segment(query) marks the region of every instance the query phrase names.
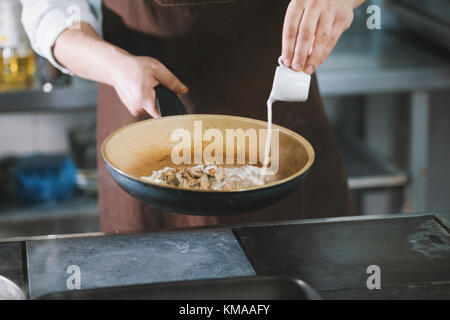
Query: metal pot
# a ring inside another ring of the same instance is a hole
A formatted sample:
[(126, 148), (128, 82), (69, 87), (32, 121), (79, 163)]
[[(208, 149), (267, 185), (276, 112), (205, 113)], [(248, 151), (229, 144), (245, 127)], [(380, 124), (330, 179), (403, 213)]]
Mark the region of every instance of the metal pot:
[(8, 279), (0, 275), (0, 300), (25, 300), (25, 296), (21, 289), (18, 286)]

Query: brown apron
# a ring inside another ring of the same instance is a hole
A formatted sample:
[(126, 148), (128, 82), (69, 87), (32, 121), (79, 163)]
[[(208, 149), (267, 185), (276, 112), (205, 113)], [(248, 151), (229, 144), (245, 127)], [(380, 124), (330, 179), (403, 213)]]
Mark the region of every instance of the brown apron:
[[(283, 20), (288, 1), (236, 0), (103, 0), (103, 21), (104, 39), (136, 55), (155, 57), (163, 63), (189, 87), (189, 93), (182, 98), (189, 112), (234, 115), (266, 120), (266, 101), (270, 91), (277, 59), (281, 51), (281, 37)], [(345, 174), (332, 132), (324, 111), (315, 76), (311, 86), (310, 97), (306, 103), (274, 103), (273, 117), (274, 123), (298, 132), (310, 141), (316, 151), (316, 160), (303, 185), (285, 199), (266, 209), (231, 217), (202, 217), (165, 212), (142, 203), (125, 193), (111, 178), (102, 159), (98, 157), (100, 224), (103, 232), (123, 232), (143, 230), (156, 230), (194, 226), (241, 223), (261, 221), (312, 218), (351, 215), (351, 206)], [(107, 135), (121, 127), (141, 119), (133, 118), (119, 99), (112, 87), (99, 85), (97, 138), (99, 146)]]

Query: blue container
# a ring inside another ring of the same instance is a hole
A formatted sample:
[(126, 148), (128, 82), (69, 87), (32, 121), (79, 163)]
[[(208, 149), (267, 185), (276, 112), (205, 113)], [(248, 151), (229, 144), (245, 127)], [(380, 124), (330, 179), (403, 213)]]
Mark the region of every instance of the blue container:
[(77, 171), (73, 161), (68, 155), (36, 155), (35, 156), (23, 157), (17, 158), (16, 167), (16, 179), (17, 193), (20, 203), (26, 205), (54, 201), (63, 201), (68, 199), (73, 192), (76, 185), (76, 177)]

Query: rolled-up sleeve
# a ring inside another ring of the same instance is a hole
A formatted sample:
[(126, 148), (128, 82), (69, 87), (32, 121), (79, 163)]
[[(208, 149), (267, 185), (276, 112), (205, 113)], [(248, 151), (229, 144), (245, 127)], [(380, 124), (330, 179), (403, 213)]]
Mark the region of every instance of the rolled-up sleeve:
[(66, 29), (75, 25), (78, 21), (88, 23), (95, 29), (98, 34), (101, 34), (100, 24), (91, 9), (87, 0), (21, 0), (22, 6), (22, 23), (29, 38), (32, 48), (40, 55), (46, 58), (56, 67), (65, 73), (71, 74), (71, 72), (59, 64), (53, 56), (52, 48), (58, 36)]

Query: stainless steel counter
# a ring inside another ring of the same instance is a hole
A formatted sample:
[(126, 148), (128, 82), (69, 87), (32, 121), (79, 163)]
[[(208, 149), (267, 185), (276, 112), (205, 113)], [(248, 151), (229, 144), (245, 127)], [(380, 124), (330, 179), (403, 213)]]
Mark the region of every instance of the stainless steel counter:
[(318, 69), (317, 75), (322, 96), (356, 95), (362, 95), (378, 93), (425, 91), (450, 88), (450, 60), (444, 53), (429, 46), (421, 40), (411, 35), (386, 31), (374, 30), (354, 33), (349, 32), (344, 34), (328, 60)]
[(58, 111), (95, 108), (97, 99), (97, 84), (75, 77), (73, 77), (70, 85), (61, 87), (53, 86), (49, 92), (44, 92), (41, 83), (36, 83), (33, 89), (22, 91), (0, 92), (0, 112), (45, 111)]
[[(410, 204), (410, 211), (415, 212), (427, 212), (428, 156), (430, 100), (430, 91), (450, 88), (450, 60), (446, 51), (408, 33), (395, 32), (383, 30), (366, 30), (345, 33), (330, 57), (317, 72), (319, 86), (323, 97), (330, 97), (350, 95), (362, 95), (366, 96), (389, 93), (404, 93), (409, 95), (410, 114), (409, 118), (410, 128), (409, 135), (410, 139), (409, 143), (410, 147), (408, 162), (409, 171), (400, 169), (379, 171), (373, 176), (349, 176), (349, 185), (358, 189), (403, 186), (408, 183), (406, 191), (406, 202)], [(358, 162), (362, 159), (349, 155), (349, 164)], [(381, 159), (384, 167), (396, 167), (386, 160)], [(361, 163), (361, 165), (370, 168), (370, 163)]]

